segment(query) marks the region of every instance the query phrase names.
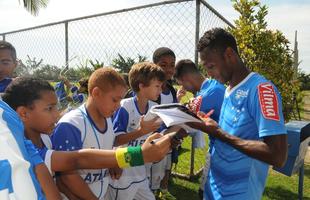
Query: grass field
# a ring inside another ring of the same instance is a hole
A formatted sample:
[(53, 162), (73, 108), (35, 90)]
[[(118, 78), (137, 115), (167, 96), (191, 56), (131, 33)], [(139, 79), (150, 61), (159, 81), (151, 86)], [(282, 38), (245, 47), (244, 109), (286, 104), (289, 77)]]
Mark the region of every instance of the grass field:
[[(293, 200), (298, 199), (298, 175), (293, 175), (292, 177), (288, 177), (270, 169), (265, 190), (263, 197), (264, 200)], [(171, 184), (170, 190), (172, 194), (176, 196), (178, 200), (198, 200), (199, 179), (195, 179), (191, 181), (183, 180), (179, 178), (173, 178)], [(190, 138), (186, 138), (182, 145), (182, 152), (179, 158), (179, 162), (176, 171), (180, 173), (190, 174), (189, 173), (190, 152), (191, 142)], [(310, 163), (305, 165), (304, 187), (304, 200), (310, 200)], [(196, 152), (195, 157), (195, 164), (199, 165), (204, 162), (204, 155), (200, 152)]]

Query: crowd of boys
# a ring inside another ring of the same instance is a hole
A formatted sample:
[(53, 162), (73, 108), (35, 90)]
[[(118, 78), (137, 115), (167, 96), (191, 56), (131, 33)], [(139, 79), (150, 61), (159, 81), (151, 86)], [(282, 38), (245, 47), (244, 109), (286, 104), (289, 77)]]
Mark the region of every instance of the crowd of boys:
[[(191, 60), (183, 59), (176, 62), (176, 54), (166, 46), (154, 50), (152, 62), (143, 62), (133, 65), (128, 75), (128, 84), (120, 73), (109, 67), (103, 67), (96, 70), (80, 84), (80, 88), (70, 84), (64, 77), (54, 88), (49, 82), (33, 77), (20, 77), (12, 78), (12, 74), (17, 65), (15, 48), (8, 42), (0, 41), (0, 140), (0, 199), (79, 199), (134, 200), (176, 199), (168, 190), (172, 164), (178, 162), (178, 151), (176, 147), (180, 144), (177, 134), (184, 136), (190, 134), (195, 137), (203, 132), (209, 135), (209, 150), (207, 154), (202, 184), (199, 191), (201, 199), (261, 199), (265, 184), (269, 165), (280, 167), (284, 165), (287, 155), (287, 140), (282, 111), (281, 97), (276, 87), (262, 76), (249, 70), (240, 57), (234, 37), (222, 28), (215, 28), (206, 32), (199, 41), (198, 49), (202, 66), (206, 69), (209, 78), (205, 77)], [(185, 133), (185, 130), (177, 126), (167, 127), (156, 119), (148, 121), (143, 117), (153, 105), (179, 102), (189, 91), (196, 97), (188, 102), (188, 107), (202, 119), (201, 123), (186, 124), (198, 131), (194, 133)], [(59, 109), (68, 106), (67, 100), (75, 103), (73, 107), (60, 114)], [(67, 97), (65, 86), (71, 92), (71, 98)], [(174, 81), (180, 86), (177, 92), (173, 85)], [(210, 117), (206, 117), (206, 113), (210, 113)]]

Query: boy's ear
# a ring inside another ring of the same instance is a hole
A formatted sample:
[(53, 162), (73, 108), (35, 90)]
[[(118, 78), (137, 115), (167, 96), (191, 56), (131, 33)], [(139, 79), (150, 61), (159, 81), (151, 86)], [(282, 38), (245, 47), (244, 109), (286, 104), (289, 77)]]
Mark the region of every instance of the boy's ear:
[(139, 91), (144, 87), (146, 86), (142, 83), (139, 83)]
[(16, 111), (21, 119), (23, 120), (21, 121), (26, 121), (27, 119), (27, 115), (28, 111), (26, 107), (24, 106), (21, 106), (17, 107)]
[(18, 62), (19, 61), (15, 60), (13, 69), (15, 70), (17, 66)]
[(100, 94), (100, 88), (98, 87), (94, 87), (91, 92), (91, 96), (94, 97), (98, 97)]

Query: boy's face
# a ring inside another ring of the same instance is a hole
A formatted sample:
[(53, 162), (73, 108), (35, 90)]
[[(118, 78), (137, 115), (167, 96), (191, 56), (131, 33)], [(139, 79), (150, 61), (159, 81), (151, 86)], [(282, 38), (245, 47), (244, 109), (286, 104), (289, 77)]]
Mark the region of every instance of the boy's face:
[(186, 90), (192, 93), (196, 93), (197, 92), (193, 85), (193, 83), (195, 80), (195, 79), (192, 74), (186, 74), (182, 75), (183, 76), (177, 78), (177, 83), (180, 85)]
[(152, 79), (147, 87), (142, 84), (141, 83), (139, 87), (140, 91), (139, 92), (144, 94), (144, 96), (150, 100), (155, 101), (157, 100), (159, 96), (162, 92), (162, 88), (163, 82), (160, 81), (156, 79)]
[(0, 52), (0, 80), (2, 80), (7, 77), (10, 77), (12, 74), (16, 66), (16, 60), (13, 60), (11, 53), (11, 51), (7, 49), (1, 49)]
[(107, 91), (104, 91), (102, 90), (97, 87), (97, 89), (99, 89), (98, 94), (99, 95), (95, 95), (94, 100), (95, 98), (95, 102), (98, 107), (99, 112), (105, 117), (111, 117), (116, 110), (120, 107), (120, 102), (123, 98), (124, 97), (127, 90), (126, 88), (120, 85), (116, 85), (118, 86), (112, 87), (114, 88)]
[(34, 101), (33, 104), (30, 108), (27, 107), (25, 112), (26, 112), (25, 116), (22, 117), (25, 127), (26, 130), (30, 130), (34, 131), (38, 133), (43, 133), (48, 134), (52, 133), (56, 123), (59, 118), (59, 113), (57, 109), (57, 98), (54, 91), (42, 91), (41, 94), (41, 98), (37, 100)]
[(174, 77), (175, 69), (175, 58), (172, 56), (170, 55), (166, 55), (168, 56), (163, 56), (159, 59), (158, 63), (154, 63), (156, 64), (162, 68), (165, 73), (165, 79), (168, 80), (172, 79), (173, 75)]

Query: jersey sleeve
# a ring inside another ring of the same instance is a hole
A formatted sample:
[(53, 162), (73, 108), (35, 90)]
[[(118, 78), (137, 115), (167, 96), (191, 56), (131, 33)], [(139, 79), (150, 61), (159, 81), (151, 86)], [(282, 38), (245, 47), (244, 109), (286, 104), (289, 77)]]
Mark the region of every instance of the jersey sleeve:
[(259, 136), (261, 138), (267, 136), (283, 134), (286, 134), (286, 129), (284, 123), (284, 119), (282, 111), (282, 102), (281, 97), (276, 87), (272, 83), (266, 82), (268, 83), (261, 83), (256, 89), (254, 94), (251, 99), (252, 104), (250, 104), (254, 119), (258, 128)]
[(125, 108), (121, 107), (120, 107), (115, 114), (113, 118), (113, 126), (115, 134), (118, 135), (126, 133), (127, 131), (128, 122), (129, 118), (129, 114)]
[(201, 94), (202, 98), (202, 101), (200, 111), (204, 111), (202, 112), (207, 113), (211, 110), (214, 109), (214, 113), (211, 116), (211, 118), (217, 121), (220, 114), (222, 103), (223, 103), (224, 93), (223, 91), (214, 89), (214, 90), (209, 91)]
[(81, 132), (78, 128), (71, 124), (67, 122), (62, 122), (57, 125), (51, 138), (52, 142), (52, 147), (54, 150), (67, 151), (72, 151), (82, 149), (82, 141)]
[(36, 165), (43, 163), (43, 159), (41, 157), (39, 153), (36, 149), (33, 144), (30, 140), (24, 139), (25, 146), (30, 158), (31, 162), (34, 166), (38, 166)]

